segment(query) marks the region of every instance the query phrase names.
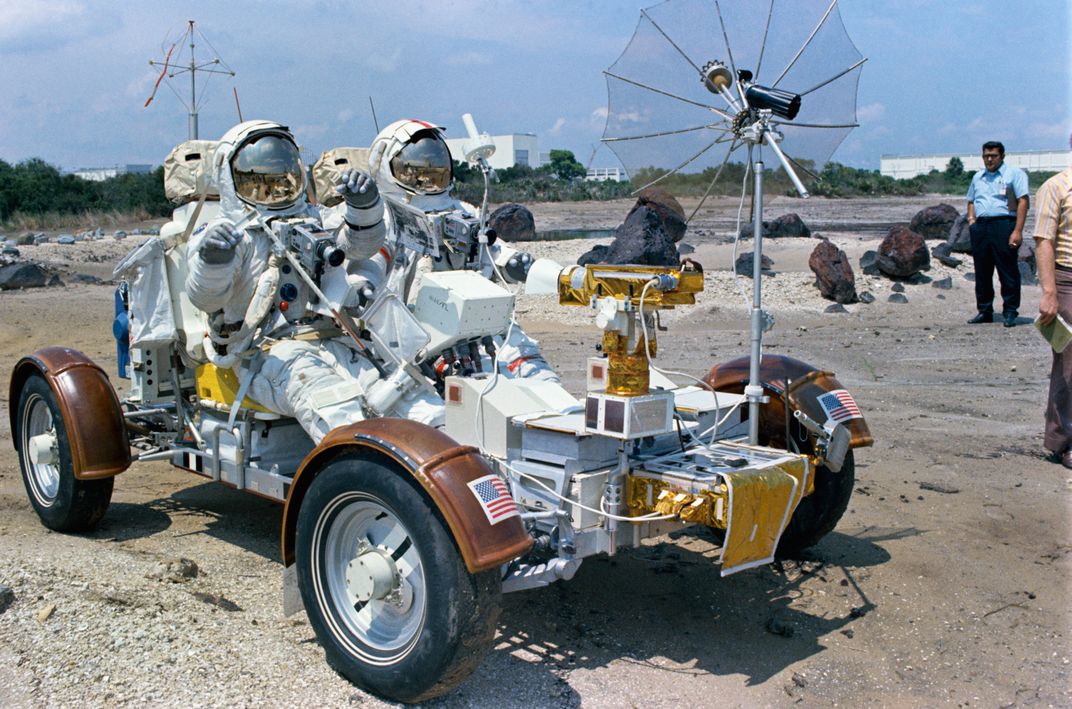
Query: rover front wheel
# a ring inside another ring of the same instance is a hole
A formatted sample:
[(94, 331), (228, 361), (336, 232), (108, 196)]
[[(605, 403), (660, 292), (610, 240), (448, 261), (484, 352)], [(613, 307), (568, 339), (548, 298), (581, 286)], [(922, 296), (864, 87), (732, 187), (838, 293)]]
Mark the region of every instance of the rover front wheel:
[(839, 472), (834, 472), (822, 465), (816, 469), (813, 493), (802, 499), (786, 527), (779, 542), (776, 554), (780, 557), (790, 556), (818, 543), (822, 538), (833, 530), (846, 510), (853, 491), (855, 480), (854, 452), (849, 449)]
[(82, 480), (75, 478), (69, 439), (56, 396), (44, 378), (35, 374), (27, 379), (18, 398), (15, 435), (18, 445), (19, 459), (24, 485), (32, 505), (44, 525), (50, 529), (62, 532), (86, 531), (96, 526), (107, 510), (112, 493), (114, 479)]
[(330, 463), (314, 480), (299, 510), (296, 547), (299, 585), (304, 605), (330, 665), (353, 682), (383, 697), (412, 703), (442, 694), (457, 685), (478, 665), (491, 642), (500, 608), (501, 584), (497, 570), (470, 575), (446, 527), (429, 500), (405, 474), (378, 463), (347, 456)]

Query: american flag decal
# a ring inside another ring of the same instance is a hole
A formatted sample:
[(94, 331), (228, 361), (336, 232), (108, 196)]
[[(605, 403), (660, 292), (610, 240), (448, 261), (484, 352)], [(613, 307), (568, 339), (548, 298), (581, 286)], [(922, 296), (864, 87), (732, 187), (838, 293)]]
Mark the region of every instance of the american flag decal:
[(468, 486), (476, 497), (487, 518), (489, 523), (493, 525), (505, 519), (520, 515), (519, 509), (512, 497), (506, 483), (496, 475), (491, 474), (469, 482)]
[(855, 418), (863, 418), (861, 413), (850, 393), (846, 389), (830, 391), (817, 399), (829, 419), (838, 423)]

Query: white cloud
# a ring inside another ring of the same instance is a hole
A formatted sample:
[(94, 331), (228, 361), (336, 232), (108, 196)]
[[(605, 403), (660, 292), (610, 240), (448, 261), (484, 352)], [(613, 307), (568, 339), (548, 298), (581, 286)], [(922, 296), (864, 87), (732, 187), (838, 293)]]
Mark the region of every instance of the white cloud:
[(857, 108), (857, 118), (859, 122), (863, 123), (880, 120), (884, 115), (886, 110), (884, 103), (879, 102), (874, 102)]
[(19, 39), (29, 34), (36, 34), (43, 31), (53, 32), (57, 27), (62, 27), (66, 24), (83, 16), (86, 11), (82, 3), (69, 0), (42, 0), (34, 2), (9, 2), (0, 4), (0, 42), (4, 42)]
[(551, 128), (547, 132), (551, 135), (556, 135), (560, 134), (562, 129), (567, 123), (566, 119), (560, 116), (555, 122)]
[(337, 114), (336, 118), (339, 123), (345, 123), (349, 121), (354, 118), (355, 114), (353, 110), (348, 108), (346, 109), (340, 110)]
[(449, 65), (458, 66), (475, 66), (490, 65), (493, 61), (491, 56), (486, 53), (474, 51), (469, 51), (449, 55), (444, 62)]
[(392, 73), (399, 68), (402, 52), (400, 47), (396, 47), (391, 53), (375, 52), (370, 52), (365, 56), (364, 61), (366, 66), (375, 71), (382, 73)]

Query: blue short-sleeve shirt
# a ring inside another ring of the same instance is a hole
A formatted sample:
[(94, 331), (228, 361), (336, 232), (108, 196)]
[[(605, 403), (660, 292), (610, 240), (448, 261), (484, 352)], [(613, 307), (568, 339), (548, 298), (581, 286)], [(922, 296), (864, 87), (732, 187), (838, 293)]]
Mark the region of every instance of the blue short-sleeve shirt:
[(1029, 194), (1029, 186), (1027, 174), (1021, 169), (1003, 162), (994, 173), (983, 169), (975, 173), (967, 193), (967, 200), (973, 203), (976, 217), (1016, 216), (1016, 200)]

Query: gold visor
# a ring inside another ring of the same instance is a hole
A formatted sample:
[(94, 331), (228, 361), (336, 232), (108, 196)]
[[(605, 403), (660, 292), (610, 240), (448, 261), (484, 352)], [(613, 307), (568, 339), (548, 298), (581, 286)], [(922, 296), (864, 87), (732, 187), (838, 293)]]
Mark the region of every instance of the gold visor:
[(445, 142), (434, 135), (421, 132), (415, 141), (407, 144), (390, 161), (391, 171), (397, 181), (403, 186), (423, 194), (433, 194), (442, 192), (450, 186), (452, 175), (452, 165), (450, 153)]
[(292, 204), (304, 191), (304, 173), (298, 150), (292, 141), (283, 136), (269, 134), (257, 137), (243, 145), (230, 161), (236, 194), (244, 201), (263, 207), (280, 207)]

